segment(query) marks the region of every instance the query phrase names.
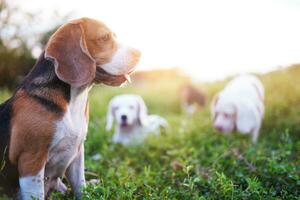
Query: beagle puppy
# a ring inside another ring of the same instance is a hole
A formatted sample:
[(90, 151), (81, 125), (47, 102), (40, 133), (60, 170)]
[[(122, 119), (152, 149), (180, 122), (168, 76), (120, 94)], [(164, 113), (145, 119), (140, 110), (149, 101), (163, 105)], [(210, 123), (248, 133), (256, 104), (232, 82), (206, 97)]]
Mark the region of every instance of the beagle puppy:
[(88, 127), (88, 94), (91, 87), (94, 83), (101, 83), (112, 86), (118, 86), (127, 81), (129, 75), (134, 69), (140, 57), (140, 51), (126, 46), (117, 41), (113, 32), (102, 22), (88, 18), (82, 18), (70, 22), (60, 27), (50, 38), (44, 51), (40, 56), (33, 68), (10, 98), (0, 106), (0, 183), (1, 193), (14, 194), (18, 189), (20, 198), (24, 200), (35, 199), (45, 199), (51, 191), (66, 192), (66, 187), (62, 181), (62, 177), (66, 177), (76, 197), (81, 198), (81, 188), (85, 186), (84, 165), (84, 142)]
[(106, 130), (108, 131), (113, 128), (114, 120), (116, 121), (116, 125), (115, 132), (112, 139), (112, 143), (119, 143), (125, 146), (142, 143), (146, 139), (148, 135), (152, 133), (156, 135), (160, 135), (160, 127), (167, 128), (168, 124), (165, 119), (157, 115), (147, 115), (147, 108), (144, 101), (141, 96), (130, 94), (125, 94), (123, 95), (115, 96), (110, 102), (108, 108), (107, 119), (107, 123)]
[(204, 92), (200, 90), (189, 84), (184, 84), (180, 89), (180, 94), (181, 106), (183, 110), (190, 114), (193, 114), (197, 109), (198, 108), (202, 108), (205, 106), (206, 102), (206, 96)]
[(235, 130), (243, 134), (252, 134), (252, 142), (256, 143), (264, 114), (264, 88), (260, 80), (256, 77), (252, 75), (242, 75), (237, 77), (227, 84), (223, 91), (218, 94), (213, 101), (212, 105), (212, 109), (213, 124), (214, 128), (221, 132), (225, 133), (229, 133)]

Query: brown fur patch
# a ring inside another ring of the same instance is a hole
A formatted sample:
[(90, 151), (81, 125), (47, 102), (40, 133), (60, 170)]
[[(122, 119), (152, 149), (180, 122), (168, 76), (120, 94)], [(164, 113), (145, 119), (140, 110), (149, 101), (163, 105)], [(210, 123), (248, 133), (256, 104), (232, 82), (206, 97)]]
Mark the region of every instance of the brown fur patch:
[[(95, 78), (99, 79), (104, 78), (99, 76), (99, 73), (96, 73), (96, 67), (109, 62), (118, 48), (117, 42), (113, 33), (104, 23), (90, 18), (83, 18), (71, 21), (58, 29), (51, 37), (45, 50), (45, 56), (55, 60), (56, 64), (56, 73), (61, 80), (75, 86), (82, 86), (91, 83)], [(115, 79), (115, 77), (111, 77), (110, 79)], [(76, 59), (72, 58), (76, 57)]]
[(113, 33), (105, 24), (99, 21), (92, 19), (86, 18), (82, 18), (78, 20), (76, 20), (72, 23), (78, 23), (82, 25), (84, 33), (86, 45), (90, 54), (95, 60), (98, 66), (99, 65), (109, 62), (117, 49), (117, 45), (114, 34)]
[(83, 43), (85, 37), (82, 29), (80, 24), (67, 23), (58, 29), (50, 38), (45, 50), (45, 57), (54, 61), (55, 63), (55, 71), (57, 76), (63, 81), (73, 86), (79, 87), (84, 86), (90, 84), (93, 80), (95, 76), (96, 66), (95, 60), (91, 57), (84, 42)]
[(206, 95), (201, 91), (194, 87), (190, 85), (183, 85), (180, 91), (181, 98), (181, 102), (186, 105), (189, 105), (196, 104), (200, 107), (204, 107), (206, 103)]
[(43, 106), (37, 102), (32, 98), (24, 91), (21, 90), (16, 93), (14, 102), (13, 107), (13, 112), (11, 130), (11, 138), (9, 148), (9, 158), (11, 162), (18, 165), (18, 169), (21, 176), (25, 176), (36, 175), (42, 168), (46, 164), (48, 150), (55, 131), (55, 122), (61, 118), (61, 115), (49, 111)]

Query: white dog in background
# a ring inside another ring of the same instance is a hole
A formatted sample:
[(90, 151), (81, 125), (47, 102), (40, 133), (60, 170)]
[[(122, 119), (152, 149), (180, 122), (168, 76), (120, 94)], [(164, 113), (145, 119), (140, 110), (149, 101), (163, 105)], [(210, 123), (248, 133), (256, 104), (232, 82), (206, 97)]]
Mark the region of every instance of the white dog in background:
[(125, 94), (123, 95), (116, 96), (110, 101), (107, 116), (107, 123), (106, 130), (108, 131), (113, 128), (114, 120), (116, 121), (116, 128), (112, 140), (115, 143), (120, 143), (125, 146), (133, 144), (139, 144), (143, 142), (149, 134), (154, 133), (152, 134), (159, 135), (160, 133), (160, 127), (167, 128), (168, 124), (166, 120), (158, 115), (147, 115), (147, 108), (144, 101), (141, 96), (130, 94)]
[(260, 80), (256, 77), (252, 75), (240, 75), (227, 84), (227, 86), (220, 93), (216, 95), (212, 103), (212, 110), (213, 124), (216, 129), (221, 132), (225, 133), (229, 133), (235, 130), (241, 133), (246, 134), (252, 134), (252, 139), (253, 143), (256, 143), (261, 125), (264, 113), (264, 88)]

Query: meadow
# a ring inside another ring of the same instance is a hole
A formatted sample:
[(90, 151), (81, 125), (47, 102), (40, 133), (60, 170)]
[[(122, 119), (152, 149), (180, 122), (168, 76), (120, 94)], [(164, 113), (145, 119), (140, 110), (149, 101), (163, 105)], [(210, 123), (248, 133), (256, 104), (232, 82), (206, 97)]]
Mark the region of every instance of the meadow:
[[(259, 139), (256, 145), (252, 144), (250, 137), (239, 135), (235, 133), (230, 136), (225, 136), (213, 130), (210, 115), (210, 107), (209, 103), (204, 110), (193, 115), (189, 116), (181, 112), (178, 96), (178, 88), (184, 81), (175, 77), (163, 78), (158, 81), (147, 81), (141, 84), (132, 84), (119, 88), (114, 88), (103, 86), (94, 86), (90, 96), (90, 119), (89, 130), (85, 146), (86, 180), (99, 179), (99, 183), (95, 185), (91, 184), (85, 189), (83, 199), (204, 199), (300, 199), (300, 100), (300, 66), (293, 66), (287, 69), (282, 69), (260, 76), (266, 90), (266, 111)], [(150, 113), (158, 114), (166, 118), (170, 125), (169, 129), (163, 132), (160, 137), (150, 137), (144, 144), (127, 148), (110, 142), (113, 132), (105, 132), (107, 104), (113, 96), (123, 93), (132, 93), (142, 95), (147, 105)], [(205, 83), (197, 85), (206, 91), (210, 100), (217, 91), (223, 88), (227, 80), (210, 83)], [(52, 199), (74, 199), (70, 192), (66, 197), (56, 193), (52, 195)], [(4, 101), (9, 96), (11, 92), (0, 90), (0, 102)], [(100, 160), (92, 160), (94, 154), (100, 154)]]

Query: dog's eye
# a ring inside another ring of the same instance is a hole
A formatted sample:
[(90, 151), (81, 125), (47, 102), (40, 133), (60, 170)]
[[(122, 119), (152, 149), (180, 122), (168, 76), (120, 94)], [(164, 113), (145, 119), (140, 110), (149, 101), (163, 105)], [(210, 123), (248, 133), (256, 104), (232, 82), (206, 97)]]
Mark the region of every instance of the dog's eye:
[(110, 34), (106, 34), (100, 38), (102, 39), (100, 40), (105, 41), (109, 41), (111, 37), (111, 35)]
[(130, 107), (129, 105), (129, 109), (132, 110), (134, 109), (134, 106), (131, 105)]
[(229, 117), (230, 119), (231, 115), (226, 113), (224, 113), (224, 118), (228, 119)]

